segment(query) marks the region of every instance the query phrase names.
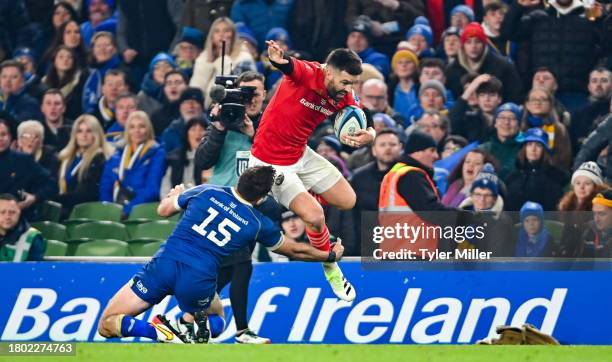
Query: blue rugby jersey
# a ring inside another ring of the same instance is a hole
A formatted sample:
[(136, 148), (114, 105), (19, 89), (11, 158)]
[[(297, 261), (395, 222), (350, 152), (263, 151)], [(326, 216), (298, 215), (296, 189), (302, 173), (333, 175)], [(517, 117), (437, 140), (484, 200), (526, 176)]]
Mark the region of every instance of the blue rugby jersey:
[(233, 188), (210, 185), (201, 185), (185, 191), (179, 195), (175, 207), (186, 210), (177, 226), (156, 256), (165, 256), (183, 262), (208, 274), (216, 277), (218, 268), (223, 258), (253, 242), (253, 240), (260, 242), (271, 250), (280, 247), (283, 239), (279, 228), (268, 218), (255, 209), (245, 200), (240, 197)]

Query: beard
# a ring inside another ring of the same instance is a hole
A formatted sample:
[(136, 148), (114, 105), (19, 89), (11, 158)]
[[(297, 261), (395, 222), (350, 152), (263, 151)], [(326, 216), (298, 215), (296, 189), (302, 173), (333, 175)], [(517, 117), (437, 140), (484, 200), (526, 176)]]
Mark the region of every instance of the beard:
[(329, 85), (325, 88), (327, 88), (328, 95), (337, 102), (341, 100), (347, 93), (347, 92), (340, 90), (335, 89), (333, 86), (334, 85)]

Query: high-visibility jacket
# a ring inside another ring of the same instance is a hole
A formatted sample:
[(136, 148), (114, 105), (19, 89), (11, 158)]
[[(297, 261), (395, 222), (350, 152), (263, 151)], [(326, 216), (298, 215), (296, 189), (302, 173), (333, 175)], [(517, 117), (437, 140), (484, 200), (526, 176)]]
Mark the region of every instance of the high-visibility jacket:
[[(429, 226), (433, 226), (420, 218), (413, 210), (408, 203), (398, 192), (398, 184), (400, 179), (409, 172), (418, 172), (424, 175), (439, 201), (440, 198), (435, 183), (426, 171), (420, 168), (408, 165), (398, 161), (385, 176), (382, 182), (379, 200), (379, 214), (378, 218), (380, 226), (396, 228), (396, 224), (400, 224), (402, 228), (406, 225), (414, 230), (425, 230)], [(439, 234), (425, 233), (419, 233), (417, 238), (396, 237), (385, 239), (380, 246), (383, 251), (399, 251), (403, 249), (415, 251), (420, 256), (421, 254), (419, 249), (426, 249), (430, 251), (437, 249)]]

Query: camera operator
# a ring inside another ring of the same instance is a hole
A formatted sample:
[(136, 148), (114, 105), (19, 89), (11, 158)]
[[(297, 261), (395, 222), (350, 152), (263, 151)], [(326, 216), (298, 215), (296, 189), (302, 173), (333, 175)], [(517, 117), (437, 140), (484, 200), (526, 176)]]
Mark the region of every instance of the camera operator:
[[(263, 104), (266, 94), (264, 87), (265, 81), (264, 76), (254, 71), (246, 71), (239, 75), (235, 82), (236, 88), (228, 90), (227, 96), (221, 85), (215, 85), (211, 91), (211, 98), (219, 104), (215, 105), (211, 114), (213, 122), (209, 127), (207, 135), (198, 146), (195, 157), (196, 168), (204, 169), (213, 168), (209, 183), (217, 185), (230, 186), (236, 185), (239, 176), (248, 166), (248, 161), (253, 140), (262, 112)], [(230, 299), (237, 329), (236, 342), (240, 343), (257, 344), (270, 343), (270, 339), (259, 336), (248, 329), (247, 314), (248, 287), (252, 271), (251, 253), (254, 245), (238, 251), (225, 259), (220, 268), (217, 281), (217, 291), (219, 292), (230, 282)], [(277, 204), (269, 197), (258, 209), (274, 220), (280, 219)], [(243, 91), (244, 116), (239, 112), (234, 112), (232, 107), (239, 109), (238, 102), (230, 93), (238, 90)], [(237, 114), (243, 118), (235, 119)], [(221, 92), (215, 95), (214, 91)]]

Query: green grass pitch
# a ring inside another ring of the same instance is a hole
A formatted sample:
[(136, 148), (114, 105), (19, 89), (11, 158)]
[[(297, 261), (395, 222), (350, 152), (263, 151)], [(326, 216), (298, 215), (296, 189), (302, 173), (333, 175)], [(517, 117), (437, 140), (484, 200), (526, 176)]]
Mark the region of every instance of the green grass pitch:
[(141, 361), (201, 361), (224, 362), (242, 361), (255, 362), (277, 362), (360, 361), (390, 362), (395, 361), (447, 361), (492, 362), (519, 361), (550, 362), (573, 361), (579, 362), (590, 361), (612, 361), (612, 346), (486, 346), (464, 345), (457, 346), (443, 345), (320, 345), (266, 345), (262, 346), (246, 345), (178, 345), (146, 344), (80, 343), (76, 345), (77, 357), (38, 356), (34, 357), (0, 356), (0, 361), (68, 361), (108, 362)]

